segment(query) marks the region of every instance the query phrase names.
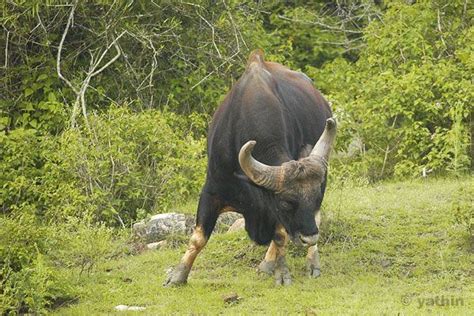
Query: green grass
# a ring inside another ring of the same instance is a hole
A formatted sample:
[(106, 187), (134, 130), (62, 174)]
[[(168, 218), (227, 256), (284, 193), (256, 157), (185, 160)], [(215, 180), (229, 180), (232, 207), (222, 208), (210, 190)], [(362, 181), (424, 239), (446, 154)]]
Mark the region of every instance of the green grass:
[[(319, 279), (308, 279), (305, 275), (305, 250), (291, 246), (287, 258), (293, 277), (293, 285), (288, 287), (276, 287), (271, 277), (257, 274), (255, 270), (265, 252), (265, 248), (253, 245), (244, 232), (213, 235), (209, 243), (197, 260), (186, 286), (175, 288), (161, 287), (167, 269), (178, 262), (185, 249), (185, 244), (177, 248), (145, 252), (139, 255), (126, 257), (101, 264), (91, 274), (79, 276), (75, 272), (70, 275), (80, 290), (78, 303), (54, 310), (57, 314), (70, 315), (110, 314), (118, 304), (146, 306), (145, 314), (267, 314), (352, 315), (411, 315), (415, 314), (472, 315), (474, 310), (474, 252), (472, 243), (464, 227), (455, 224), (451, 209), (452, 197), (462, 187), (474, 185), (472, 177), (458, 180), (437, 180), (383, 184), (367, 187), (333, 187), (328, 191), (323, 208), (323, 233), (320, 244), (322, 275)], [(224, 302), (222, 296), (236, 292), (241, 298), (238, 302), (230, 304)]]

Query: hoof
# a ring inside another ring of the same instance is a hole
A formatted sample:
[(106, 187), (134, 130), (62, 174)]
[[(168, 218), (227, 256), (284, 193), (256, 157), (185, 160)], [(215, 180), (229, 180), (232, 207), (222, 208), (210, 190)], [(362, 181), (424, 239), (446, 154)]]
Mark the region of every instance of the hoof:
[(275, 267), (275, 261), (268, 261), (264, 260), (259, 264), (258, 269), (258, 271), (266, 274), (271, 275), (274, 273)]
[(280, 257), (277, 263), (274, 271), (275, 283), (277, 285), (284, 285), (286, 286), (291, 285), (292, 281), (291, 275), (285, 261), (283, 257)]
[(181, 263), (170, 271), (168, 274), (167, 278), (163, 284), (164, 287), (177, 286), (182, 285), (187, 283), (187, 278), (190, 271), (190, 269), (185, 266), (185, 265)]
[(292, 281), (289, 271), (280, 272), (276, 271), (275, 272), (275, 284), (281, 286), (279, 285), (283, 285), (286, 286), (291, 285)]
[(309, 278), (317, 278), (321, 276), (321, 271), (320, 267), (317, 267), (311, 264), (308, 264), (307, 269), (307, 274)]

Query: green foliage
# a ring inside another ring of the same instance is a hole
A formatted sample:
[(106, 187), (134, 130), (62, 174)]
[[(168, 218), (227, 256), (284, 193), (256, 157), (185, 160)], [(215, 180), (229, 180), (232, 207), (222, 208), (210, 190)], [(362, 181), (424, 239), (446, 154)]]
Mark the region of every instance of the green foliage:
[(168, 124), (166, 115), (156, 111), (147, 111), (135, 114), (124, 108), (111, 108), (105, 115), (91, 117), (90, 122), (94, 135), (88, 136), (86, 131), (69, 131), (61, 136), (59, 152), (60, 164), (52, 166), (58, 174), (69, 175), (87, 198), (87, 210), (97, 219), (112, 223), (129, 223), (145, 215), (164, 211), (177, 200), (188, 197), (197, 193), (203, 180), (205, 164), (203, 153), (203, 142), (174, 132)]
[(93, 267), (105, 259), (111, 258), (119, 250), (114, 239), (114, 233), (112, 229), (107, 227), (103, 224), (94, 224), (91, 219), (71, 217), (63, 224), (56, 226), (53, 238), (56, 244), (51, 248), (56, 250), (50, 254), (55, 265), (68, 268), (79, 268), (81, 275), (84, 271), (89, 272), (94, 268)]
[(344, 1), (333, 3), (322, 1), (281, 2), (276, 1), (265, 4), (268, 16), (263, 16), (265, 30), (270, 34), (263, 40), (258, 40), (258, 44), (271, 53), (267, 56), (273, 61), (281, 62), (292, 68), (306, 71), (307, 67), (320, 67), (325, 63), (342, 55), (349, 60), (356, 59), (362, 47), (362, 30), (369, 21), (377, 17), (382, 7), (376, 3), (366, 2), (362, 3), (350, 1)]
[(36, 135), (34, 130), (17, 129), (2, 137), (2, 169), (6, 171), (1, 178), (2, 193), (0, 197), (4, 211), (9, 212), (25, 204), (35, 208), (37, 214), (51, 220), (57, 220), (71, 216), (82, 216), (91, 215), (95, 221), (104, 221), (113, 225), (128, 224), (151, 213), (162, 212), (177, 201), (196, 195), (200, 189), (205, 172), (204, 142), (173, 131), (167, 122), (168, 118), (174, 125), (179, 125), (179, 119), (173, 114), (164, 114), (157, 111), (146, 111), (137, 114), (123, 108), (111, 108), (106, 114), (91, 117), (90, 121), (93, 135), (89, 135), (87, 130), (67, 130), (58, 137)]
[(32, 204), (39, 200), (39, 192), (35, 189), (37, 188), (36, 181), (42, 174), (42, 152), (39, 148), (41, 144), (45, 144), (36, 134), (35, 130), (19, 128), (8, 134), (0, 132), (0, 165), (3, 172), (0, 176), (0, 185), (2, 189), (0, 192), (0, 202), (3, 213), (8, 212), (16, 208), (25, 203)]
[[(367, 46), (355, 64), (339, 59), (327, 64), (322, 71), (311, 69), (310, 73), (318, 78), (322, 89), (334, 103), (335, 112), (339, 119), (338, 151), (349, 152), (351, 146), (358, 145), (358, 151), (342, 162), (352, 164), (351, 172), (374, 180), (394, 175), (400, 177), (421, 175), (423, 171), (443, 173), (449, 172), (458, 173), (466, 171), (469, 167), (471, 158), (468, 153), (471, 135), (468, 127), (474, 98), (471, 80), (471, 72), (467, 66), (469, 62), (466, 52), (472, 45), (472, 41), (465, 40), (464, 35), (472, 31), (463, 23), (463, 7), (453, 2), (441, 8), (435, 3), (424, 2), (411, 5), (394, 2), (386, 12), (383, 21), (374, 21), (364, 30)], [(464, 56), (462, 61), (457, 55)]]
[[(73, 85), (78, 86), (90, 70), (91, 64), (97, 61), (111, 43), (122, 34), (117, 42), (122, 57), (94, 78), (84, 96), (91, 109), (100, 109), (109, 105), (111, 99), (118, 103), (134, 100), (133, 106), (142, 109), (171, 107), (173, 111), (189, 113), (194, 111), (211, 113), (216, 106), (216, 102), (233, 80), (229, 74), (239, 74), (247, 54), (254, 44), (247, 46), (244, 30), (249, 40), (259, 31), (264, 32), (258, 20), (259, 14), (248, 14), (250, 10), (254, 10), (258, 5), (250, 3), (242, 5), (236, 2), (226, 3), (211, 3), (207, 1), (180, 2), (156, 1), (138, 1), (130, 3), (120, 3), (113, 1), (97, 1), (90, 3), (79, 1), (74, 16), (74, 23), (65, 40), (60, 60), (63, 74)], [(60, 41), (72, 6), (64, 6), (62, 1), (52, 0), (50, 4), (40, 1), (26, 1), (14, 4), (8, 2), (0, 4), (3, 14), (0, 19), (9, 40), (3, 87), (10, 101), (2, 106), (7, 115), (12, 110), (19, 113), (18, 108), (27, 99), (43, 98), (37, 94), (33, 83), (39, 75), (46, 74), (70, 106), (74, 100), (70, 87), (61, 89), (56, 86), (60, 81), (56, 74), (56, 47)], [(111, 59), (116, 50), (104, 54), (101, 66)], [(6, 46), (5, 38), (0, 38), (1, 48)]]
[(90, 116), (91, 135), (88, 129), (69, 129), (56, 136), (34, 129), (17, 128), (7, 133), (0, 133), (0, 166), (3, 171), (0, 177), (0, 202), (2, 209), (0, 241), (1, 275), (2, 285), (0, 310), (10, 312), (30, 312), (40, 313), (57, 302), (71, 300), (74, 292), (67, 277), (57, 273), (58, 267), (76, 268), (82, 271), (90, 271), (98, 262), (126, 251), (116, 246), (114, 231), (105, 226), (127, 225), (149, 214), (166, 211), (170, 205), (196, 195), (201, 186), (205, 172), (204, 140), (193, 138), (192, 134), (200, 134), (205, 122), (201, 116), (195, 115), (189, 119), (194, 124), (187, 130), (180, 128), (186, 126), (186, 120), (175, 114), (156, 111), (133, 112), (125, 108), (111, 107), (105, 114)]
[(64, 104), (58, 101), (60, 97), (56, 87), (53, 86), (53, 83), (57, 83), (57, 78), (45, 73), (43, 73), (33, 78), (31, 74), (25, 74), (22, 81), (24, 96), (21, 102), (10, 111), (10, 128), (26, 128), (44, 131), (54, 134), (57, 134), (65, 128), (67, 121), (66, 112), (64, 108)]
[(49, 258), (45, 255), (51, 247), (50, 243), (51, 229), (38, 223), (35, 216), (31, 214), (32, 210), (24, 208), (18, 214), (9, 218), (0, 217), (0, 224), (2, 228), (0, 232), (0, 313), (23, 313), (27, 312), (44, 313), (46, 307), (50, 306), (54, 301), (68, 299), (71, 295), (72, 291), (68, 281), (61, 275), (55, 272), (54, 268)]
[(467, 183), (467, 185), (461, 188), (456, 192), (452, 198), (451, 211), (454, 215), (455, 222), (462, 225), (466, 227), (467, 232), (471, 235), (471, 238), (474, 237), (474, 182), (472, 181)]
[[(126, 251), (123, 246), (124, 238), (102, 224), (94, 224), (89, 218), (68, 218), (65, 222), (49, 223), (43, 223), (36, 217), (34, 207), (22, 205), (9, 217), (0, 217), (0, 224), (2, 228), (0, 232), (0, 312), (13, 313), (25, 313), (30, 312), (40, 314), (45, 313), (47, 309), (57, 304), (74, 301), (77, 295), (77, 289), (72, 284), (72, 280), (80, 277), (83, 271), (90, 272), (94, 266), (103, 261)], [(63, 268), (68, 268), (69, 272), (62, 274)]]

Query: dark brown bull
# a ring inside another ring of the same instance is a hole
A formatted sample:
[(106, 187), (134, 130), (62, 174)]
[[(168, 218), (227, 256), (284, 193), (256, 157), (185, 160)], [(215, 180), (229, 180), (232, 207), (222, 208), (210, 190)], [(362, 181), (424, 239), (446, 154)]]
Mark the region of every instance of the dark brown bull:
[(165, 284), (185, 284), (195, 258), (208, 241), (219, 215), (227, 211), (235, 211), (244, 215), (246, 229), (251, 239), (260, 244), (271, 244), (259, 269), (275, 276), (277, 284), (291, 284), (291, 277), (285, 262), (285, 248), (290, 236), (297, 244), (309, 246), (307, 267), (309, 276), (316, 277), (320, 274), (319, 256), (316, 245), (320, 223), (319, 211), (325, 190), (328, 158), (336, 132), (336, 125), (327, 102), (313, 86), (311, 81), (306, 75), (291, 70), (279, 64), (264, 61), (262, 50), (257, 50), (250, 55), (246, 71), (230, 91), (214, 116), (208, 136), (208, 165), (206, 181), (201, 193), (197, 214), (196, 225), (187, 250), (180, 263), (170, 274)]

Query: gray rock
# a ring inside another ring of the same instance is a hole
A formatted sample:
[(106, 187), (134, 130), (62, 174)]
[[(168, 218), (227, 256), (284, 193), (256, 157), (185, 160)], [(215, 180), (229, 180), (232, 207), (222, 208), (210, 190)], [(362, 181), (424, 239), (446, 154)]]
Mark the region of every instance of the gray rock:
[(218, 223), (219, 223), (231, 226), (237, 219), (243, 218), (244, 217), (240, 214), (235, 212), (226, 212), (221, 215), (220, 215), (218, 219)]
[(217, 232), (222, 233), (228, 231), (229, 227), (233, 225), (236, 220), (241, 219), (244, 217), (240, 214), (235, 212), (226, 212), (219, 216), (215, 227), (214, 232)]
[[(143, 221), (134, 224), (132, 228), (134, 235), (138, 237), (148, 244), (145, 246), (149, 249), (158, 249), (164, 245), (158, 243), (173, 234), (184, 234), (189, 235), (192, 233), (195, 223), (195, 216), (178, 213), (166, 213), (152, 216), (147, 222)], [(244, 224), (242, 215), (234, 212), (226, 212), (219, 217), (215, 227), (214, 232), (222, 233), (227, 232), (229, 228), (238, 220), (241, 219), (238, 226), (232, 229), (238, 230)]]
[(245, 219), (243, 218), (239, 218), (230, 226), (227, 232), (233, 232), (237, 231), (242, 230), (245, 228)]
[(142, 221), (141, 221), (134, 224), (133, 223), (132, 230), (134, 235), (138, 237), (142, 238), (146, 236), (146, 224)]
[(158, 242), (148, 243), (146, 246), (146, 248), (150, 250), (155, 250), (160, 249), (166, 246), (167, 245), (167, 241), (165, 240), (163, 240)]
[(151, 217), (147, 222), (143, 221), (134, 224), (132, 228), (133, 234), (148, 243), (159, 241), (163, 240), (170, 235), (177, 234), (184, 234), (190, 231), (186, 224), (187, 222), (186, 216), (184, 214), (174, 213), (165, 213), (163, 214), (158, 214)]
[(152, 241), (162, 240), (168, 236), (174, 234), (185, 234), (186, 230), (186, 219), (184, 214), (174, 213), (166, 213), (152, 216), (150, 220), (146, 224), (146, 236), (147, 240)]
[(195, 217), (194, 215), (190, 215), (186, 214), (185, 217), (186, 234), (189, 235), (191, 234), (195, 225)]

